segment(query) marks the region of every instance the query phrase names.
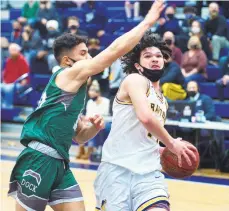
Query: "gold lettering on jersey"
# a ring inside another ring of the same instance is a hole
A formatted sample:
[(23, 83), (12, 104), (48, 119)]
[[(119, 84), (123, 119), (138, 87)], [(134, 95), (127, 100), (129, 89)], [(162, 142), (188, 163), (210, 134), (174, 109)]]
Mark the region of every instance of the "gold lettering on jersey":
[(150, 104), (151, 106), (152, 111), (162, 117), (165, 123), (166, 117), (166, 116), (165, 112), (161, 109), (159, 105), (156, 105), (153, 103)]

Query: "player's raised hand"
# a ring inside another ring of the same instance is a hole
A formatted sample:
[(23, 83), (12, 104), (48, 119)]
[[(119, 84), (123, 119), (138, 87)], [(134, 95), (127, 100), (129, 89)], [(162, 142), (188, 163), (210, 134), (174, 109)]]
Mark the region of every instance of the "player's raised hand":
[(177, 155), (178, 159), (178, 166), (181, 167), (182, 167), (182, 157), (184, 157), (189, 166), (192, 166), (192, 163), (190, 159), (191, 156), (192, 160), (196, 161), (196, 157), (194, 152), (192, 151), (196, 151), (196, 149), (195, 147), (191, 145), (187, 145), (187, 143), (180, 140), (183, 140), (180, 138), (176, 138), (178, 139), (174, 139), (174, 143), (173, 147), (169, 149), (172, 152)]
[(152, 26), (158, 19), (159, 18), (161, 13), (165, 7), (164, 2), (164, 0), (154, 0), (156, 1), (152, 4), (151, 8), (146, 16), (144, 20), (146, 22), (150, 25)]
[(92, 123), (97, 130), (101, 130), (105, 128), (105, 123), (103, 117), (99, 115), (96, 115), (92, 117), (89, 117), (89, 121)]

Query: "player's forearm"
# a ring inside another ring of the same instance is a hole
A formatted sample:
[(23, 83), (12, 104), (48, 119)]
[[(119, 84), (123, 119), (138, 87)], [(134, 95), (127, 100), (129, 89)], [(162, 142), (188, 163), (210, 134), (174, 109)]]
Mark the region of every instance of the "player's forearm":
[(134, 48), (138, 43), (143, 36), (146, 31), (152, 26), (147, 23), (148, 22), (143, 21), (135, 27), (130, 31), (126, 33), (118, 38), (110, 45), (108, 49), (113, 52), (113, 54), (117, 56), (117, 58), (118, 58), (124, 55)]
[(170, 135), (157, 119), (155, 117), (147, 119), (147, 122), (143, 123), (146, 128), (149, 132), (155, 136), (164, 144), (169, 148), (173, 148), (174, 143), (173, 139), (174, 140), (172, 136), (170, 136)]
[(92, 125), (81, 129), (80, 131), (74, 138), (75, 141), (80, 144), (84, 144), (85, 143), (91, 139), (96, 136), (99, 131), (96, 129), (94, 125)]

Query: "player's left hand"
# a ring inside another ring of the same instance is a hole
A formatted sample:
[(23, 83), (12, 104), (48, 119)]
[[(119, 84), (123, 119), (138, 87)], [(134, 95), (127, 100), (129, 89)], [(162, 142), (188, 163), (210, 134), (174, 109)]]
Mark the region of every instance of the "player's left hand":
[(97, 130), (101, 130), (105, 128), (105, 123), (103, 117), (99, 115), (95, 115), (94, 117), (89, 117), (89, 120), (92, 124)]

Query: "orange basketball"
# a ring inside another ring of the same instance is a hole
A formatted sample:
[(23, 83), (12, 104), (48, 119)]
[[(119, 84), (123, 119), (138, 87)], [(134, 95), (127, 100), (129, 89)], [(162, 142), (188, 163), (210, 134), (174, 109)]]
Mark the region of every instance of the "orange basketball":
[[(190, 177), (195, 171), (198, 168), (199, 164), (199, 155), (198, 150), (192, 152), (196, 153), (195, 154), (197, 158), (195, 162), (191, 157), (192, 166), (189, 166), (184, 157), (182, 157), (182, 167), (179, 167), (178, 164), (178, 160), (177, 156), (170, 151), (166, 146), (164, 149), (160, 150), (161, 158), (161, 164), (164, 171), (170, 176), (176, 178), (183, 178)], [(187, 142), (185, 143), (192, 145), (191, 143)]]

